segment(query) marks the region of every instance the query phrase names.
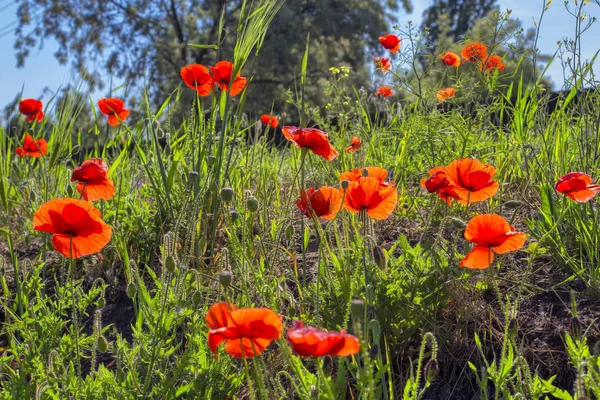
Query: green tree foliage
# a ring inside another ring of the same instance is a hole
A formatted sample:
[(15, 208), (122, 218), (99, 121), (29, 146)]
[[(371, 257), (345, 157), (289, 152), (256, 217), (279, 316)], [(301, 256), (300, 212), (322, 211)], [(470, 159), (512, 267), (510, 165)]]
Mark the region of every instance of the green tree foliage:
[(486, 16), (489, 12), (497, 7), (496, 0), (435, 0), (431, 6), (424, 11), (423, 16), (422, 28), (427, 31), (427, 38), (432, 48), (435, 48), (441, 33), (444, 32), (448, 36), (455, 41), (457, 40), (475, 25), (476, 21)]
[[(244, 0), (90, 0), (83, 2), (75, 0), (50, 0), (46, 1), (22, 0), (18, 10), (19, 26), (17, 30), (15, 46), (18, 66), (23, 66), (32, 49), (42, 46), (47, 38), (55, 38), (60, 46), (55, 56), (63, 64), (69, 63), (89, 81), (102, 86), (108, 75), (137, 88), (148, 87), (155, 101), (159, 102), (180, 83), (179, 71), (182, 66), (192, 63), (211, 64), (221, 59), (231, 59), (237, 23)], [(309, 99), (318, 102), (320, 91), (319, 80), (331, 65), (346, 65), (352, 68), (357, 84), (362, 84), (367, 76), (366, 63), (368, 49), (378, 45), (377, 37), (386, 32), (394, 21), (392, 15), (402, 8), (411, 12), (412, 6), (409, 0), (287, 0), (268, 31), (260, 57), (252, 57), (242, 71), (245, 76), (254, 75), (254, 83), (260, 83), (260, 87), (250, 91), (247, 101), (249, 110), (259, 112), (281, 109), (286, 100), (286, 89), (293, 88), (298, 76), (307, 33), (311, 34), (309, 72), (311, 81)], [(221, 45), (220, 49), (191, 47), (190, 44)], [(220, 18), (224, 17), (223, 32), (219, 35)], [(217, 43), (218, 37), (222, 37), (222, 43)]]

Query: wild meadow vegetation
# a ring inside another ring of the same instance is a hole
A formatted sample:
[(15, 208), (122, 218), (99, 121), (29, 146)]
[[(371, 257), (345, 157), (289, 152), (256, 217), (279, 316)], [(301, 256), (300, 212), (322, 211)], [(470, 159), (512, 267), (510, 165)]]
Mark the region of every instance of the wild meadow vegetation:
[[(522, 53), (516, 64), (505, 66), (516, 37), (506, 32), (507, 14), (494, 14), (479, 25), (488, 27), (485, 40), (473, 35), (422, 62), (427, 34), (409, 25), (381, 35), (381, 55), (372, 62), (372, 80), (357, 88), (347, 84), (353, 71), (341, 64), (328, 69), (322, 107), (307, 101), (311, 48), (307, 44), (287, 100), (299, 119), (290, 121), (275, 108), (257, 115), (244, 112), (247, 92), (262, 90), (247, 74), (249, 57), (260, 53), (269, 26), (284, 4), (281, 0), (243, 1), (232, 50), (205, 43), (196, 46), (216, 52), (214, 65), (191, 64), (180, 69), (181, 84), (156, 107), (143, 90), (131, 107), (119, 87), (103, 98), (68, 96), (42, 103), (23, 92), (19, 119), (10, 119), (0, 131), (0, 321), (0, 393), (6, 399), (174, 399), (472, 399), (591, 399), (600, 396), (600, 328), (600, 234), (598, 200), (600, 168), (600, 100), (590, 62), (581, 58), (579, 47), (596, 3), (576, 1), (568, 7), (576, 36), (562, 44), (566, 91), (554, 96), (546, 87), (545, 68), (538, 69), (535, 52)], [(79, 128), (78, 117), (93, 109), (93, 130)], [(196, 100), (183, 104), (183, 94), (192, 92)], [(558, 54), (547, 63), (562, 63)], [(185, 108), (183, 119), (174, 113)]]

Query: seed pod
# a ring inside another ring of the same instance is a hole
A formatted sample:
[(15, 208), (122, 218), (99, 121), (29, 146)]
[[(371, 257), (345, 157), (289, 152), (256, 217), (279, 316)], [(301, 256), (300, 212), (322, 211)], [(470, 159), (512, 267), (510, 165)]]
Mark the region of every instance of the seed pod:
[(522, 202), (517, 200), (511, 200), (504, 203), (504, 206), (509, 209), (514, 209), (519, 208), (522, 204)]
[(214, 156), (208, 156), (207, 159), (207, 164), (210, 168), (216, 161), (216, 157)]
[(225, 288), (229, 287), (232, 281), (232, 274), (230, 271), (224, 270), (220, 272), (219, 277), (219, 281), (221, 285)]
[(249, 197), (248, 198), (246, 203), (247, 209), (251, 212), (255, 212), (258, 210), (259, 204), (258, 200), (255, 197), (251, 196)]
[(108, 344), (106, 340), (103, 336), (99, 336), (97, 340), (97, 346), (100, 352), (106, 352), (108, 348)]
[(126, 291), (129, 298), (132, 298), (136, 296), (137, 292), (137, 288), (135, 284), (134, 283), (130, 283), (127, 287), (127, 289)]
[(190, 186), (196, 186), (196, 183), (197, 185), (199, 179), (199, 175), (198, 172), (194, 171), (190, 171), (188, 175)]
[(343, 190), (347, 190), (347, 189), (349, 186), (349, 181), (347, 180), (342, 180), (341, 182), (341, 186)]
[(229, 211), (232, 222), (236, 222), (239, 217), (239, 214), (235, 208), (235, 207), (232, 206)]
[(362, 172), (362, 176), (364, 177), (368, 177), (369, 173), (369, 172), (367, 168), (363, 168)]
[(356, 319), (360, 319), (364, 316), (365, 304), (363, 300), (361, 299), (353, 299), (351, 302), (351, 312), (352, 316)]
[(456, 218), (452, 217), (454, 218), (451, 218), (451, 221), (454, 226), (459, 229), (465, 229), (467, 225), (465, 222), (460, 219)]
[(176, 267), (175, 262), (172, 256), (167, 256), (165, 261), (165, 265), (166, 269), (170, 272), (174, 272)]
[(387, 264), (387, 257), (385, 253), (381, 247), (379, 246), (375, 246), (372, 250), (372, 255), (375, 262), (380, 269), (385, 269)]
[(228, 187), (225, 187), (221, 189), (221, 199), (226, 202), (231, 202), (233, 198), (234, 194), (234, 192), (232, 188)]

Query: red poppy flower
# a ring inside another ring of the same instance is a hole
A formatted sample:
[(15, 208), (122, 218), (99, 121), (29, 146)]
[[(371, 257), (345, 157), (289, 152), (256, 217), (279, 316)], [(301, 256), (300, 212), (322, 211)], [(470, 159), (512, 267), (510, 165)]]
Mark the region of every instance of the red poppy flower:
[(439, 56), (440, 60), (446, 65), (448, 66), (459, 67), (460, 65), (461, 59), (459, 55), (453, 52), (451, 52), (447, 51)]
[(34, 140), (32, 136), (27, 133), (24, 138), (24, 142), (23, 147), (19, 147), (15, 149), (16, 154), (22, 157), (28, 156), (35, 157), (40, 157), (46, 155), (48, 146), (47, 142), (43, 139)]
[(494, 259), (494, 253), (502, 254), (520, 249), (524, 244), (526, 240), (526, 233), (517, 232), (503, 217), (493, 214), (485, 214), (476, 216), (469, 221), (464, 234), (465, 239), (475, 244), (475, 246), (465, 257), (460, 263), (460, 266), (473, 269), (484, 269), (490, 266)]
[(444, 167), (436, 167), (429, 170), (430, 177), (421, 179), (420, 184), (430, 193), (437, 193), (444, 202), (450, 206), (452, 199), (458, 199), (458, 197), (454, 190), (454, 185), (451, 184), (448, 178)]
[[(234, 65), (230, 62), (226, 61), (219, 61), (214, 67), (210, 67), (214, 77), (215, 82), (217, 83), (222, 90), (227, 91), (232, 78), (232, 74), (234, 69)], [(246, 85), (247, 81), (245, 77), (241, 77), (239, 71), (233, 81), (229, 94), (232, 96), (237, 96), (243, 89)]]
[(374, 178), (378, 180), (382, 186), (394, 186), (394, 182), (387, 182), (385, 181), (388, 175), (388, 171), (386, 169), (378, 167), (366, 167), (364, 168), (356, 169), (342, 173), (340, 177), (341, 181), (345, 180), (350, 181), (358, 181), (363, 175), (363, 171), (367, 169), (367, 176)]
[(252, 357), (261, 354), (270, 344), (272, 340), (280, 339), (282, 332), (282, 324), (280, 316), (268, 308), (255, 308), (237, 309), (234, 305), (221, 302), (211, 306), (206, 316), (206, 321), (209, 328), (208, 343), (216, 359), (217, 355), (216, 350), (221, 343), (225, 342), (225, 351), (232, 356), (238, 358)]
[(375, 66), (383, 72), (387, 72), (391, 67), (392, 66), (391, 62), (389, 58), (376, 57), (375, 56), (374, 61)]
[(98, 101), (98, 105), (102, 113), (108, 116), (108, 124), (111, 126), (118, 126), (122, 122), (129, 116), (130, 112), (125, 106), (123, 100), (116, 98), (103, 98)]
[(303, 357), (308, 357), (313, 356), (317, 357), (328, 356), (347, 356), (357, 354), (361, 348), (358, 340), (355, 336), (348, 334), (343, 329), (339, 332), (331, 331), (324, 331), (311, 327), (305, 327), (301, 321), (294, 321), (292, 327), (288, 330), (287, 339), (295, 353)]
[(351, 144), (343, 151), (348, 152), (352, 152), (356, 151), (361, 148), (362, 143), (361, 139), (356, 136), (353, 136), (351, 140)]
[(30, 123), (36, 120), (39, 122), (43, 119), (44, 115), (43, 110), (42, 112), (43, 107), (43, 103), (39, 100), (33, 99), (25, 99), (20, 102), (19, 107), (20, 112), (25, 116), (28, 123)]
[(80, 194), (83, 192), (83, 197), (85, 200), (94, 201), (102, 199), (107, 200), (111, 199), (115, 193), (114, 181), (108, 177), (108, 167), (101, 158), (93, 158), (83, 162), (81, 166), (78, 167), (72, 172), (71, 182), (78, 181), (77, 189)]
[(350, 181), (345, 196), (345, 208), (352, 212), (358, 212), (365, 210), (370, 217), (377, 220), (382, 220), (387, 218), (395, 210), (398, 200), (398, 194), (395, 187), (381, 184), (378, 179), (371, 177), (361, 177), (356, 181)]
[(447, 88), (445, 89), (437, 90), (436, 97), (439, 102), (443, 102), (450, 98), (454, 97), (456, 90), (455, 88)]
[(600, 185), (596, 184), (592, 184), (592, 178), (587, 174), (580, 172), (571, 172), (559, 178), (555, 185), (555, 189), (560, 193), (564, 194), (573, 200), (582, 203), (587, 202), (597, 195), (600, 190)]
[(393, 91), (390, 87), (386, 86), (380, 86), (376, 92), (375, 93), (376, 96), (389, 97), (393, 96), (394, 95)]
[(481, 62), (479, 68), (482, 72), (485, 68), (485, 71), (490, 74), (494, 72), (495, 69), (499, 70), (497, 71), (501, 71), (505, 68), (505, 64), (502, 61), (502, 57), (499, 56), (494, 54), (489, 57), (485, 62), (485, 67), (484, 69), (483, 62)]
[(309, 188), (308, 191), (301, 190), (301, 198), (296, 201), (296, 204), (303, 214), (310, 218), (311, 214), (311, 210), (317, 217), (331, 220), (341, 208), (343, 195), (341, 191), (332, 187), (322, 187), (315, 191), (313, 188)]
[(261, 121), (263, 125), (270, 126), (271, 128), (275, 128), (279, 125), (279, 121), (277, 117), (275, 116), (269, 115), (264, 113), (261, 117)]
[(290, 126), (283, 126), (282, 131), (283, 135), (297, 147), (300, 148), (309, 148), (314, 154), (319, 155), (330, 161), (334, 159), (338, 156), (338, 152), (333, 147), (329, 141), (328, 134), (320, 130), (313, 128), (301, 128)]
[(197, 91), (200, 96), (208, 96), (211, 92), (215, 84), (214, 78), (210, 75), (209, 70), (206, 66), (199, 64), (192, 64), (181, 68), (180, 73), (181, 77), (186, 85), (190, 88)]
[(478, 42), (472, 42), (465, 45), (462, 50), (461, 54), (465, 62), (469, 61), (474, 62), (480, 62), (486, 60), (488, 57), (488, 52), (487, 47), (485, 44)]
[(78, 258), (98, 252), (110, 241), (112, 230), (101, 218), (101, 212), (87, 201), (65, 198), (59, 198), (47, 202), (41, 205), (33, 216), (34, 230), (52, 233), (52, 240), (53, 248), (64, 256), (71, 258), (71, 242), (72, 244), (72, 258)]
[(463, 158), (451, 162), (445, 169), (447, 178), (454, 187), (454, 191), (457, 196), (457, 200), (462, 204), (481, 202), (493, 196), (498, 190), (499, 184), (491, 179), (496, 173), (496, 169), (492, 166), (470, 158)]
[(401, 43), (401, 39), (399, 39), (397, 35), (392, 34), (388, 34), (386, 35), (378, 38), (380, 42), (384, 48), (389, 50), (392, 53), (396, 53), (399, 51)]

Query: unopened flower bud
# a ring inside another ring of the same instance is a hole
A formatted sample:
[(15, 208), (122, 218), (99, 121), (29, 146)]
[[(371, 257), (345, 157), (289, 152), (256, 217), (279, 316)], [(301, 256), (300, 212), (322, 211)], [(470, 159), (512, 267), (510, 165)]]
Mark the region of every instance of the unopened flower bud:
[(225, 288), (229, 287), (232, 281), (232, 274), (229, 270), (224, 270), (220, 272), (219, 277), (219, 281), (221, 285)]
[(364, 317), (365, 304), (363, 300), (361, 299), (353, 299), (351, 302), (351, 312), (352, 316), (356, 319), (360, 319)]
[(201, 300), (201, 294), (199, 291), (195, 291), (192, 297), (192, 303), (194, 307), (198, 307), (199, 304)]
[(379, 246), (374, 246), (372, 250), (372, 255), (375, 262), (380, 269), (385, 269), (387, 264), (387, 258), (385, 253), (381, 247)]
[(132, 298), (136, 296), (137, 292), (137, 288), (135, 284), (134, 283), (130, 283), (127, 287), (127, 288), (126, 292), (129, 298)]
[(457, 228), (461, 229), (465, 229), (467, 225), (465, 222), (460, 219), (452, 217), (451, 220), (452, 224)]
[(514, 209), (519, 208), (522, 204), (522, 202), (517, 200), (511, 200), (504, 203), (504, 206), (509, 209)]
[(174, 272), (175, 270), (176, 264), (175, 266), (175, 261), (172, 256), (167, 256), (165, 260), (165, 265), (166, 269), (170, 272)]
[(100, 310), (104, 308), (105, 304), (105, 299), (104, 297), (100, 297), (98, 300), (96, 305), (98, 310)]
[(103, 336), (99, 336), (97, 340), (97, 346), (99, 351), (104, 353), (105, 352), (106, 352), (108, 348), (108, 344), (106, 340)]
[(259, 204), (258, 200), (255, 197), (251, 196), (249, 197), (248, 198), (246, 203), (247, 209), (251, 212), (255, 212), (258, 210)]
[(221, 189), (221, 199), (226, 202), (231, 202), (232, 198), (233, 200), (234, 193), (233, 189), (230, 187), (225, 187)]
[(437, 361), (436, 359), (432, 359), (427, 362), (424, 368), (423, 374), (426, 381), (426, 382), (430, 382), (435, 379), (438, 374), (439, 370), (439, 366)]

